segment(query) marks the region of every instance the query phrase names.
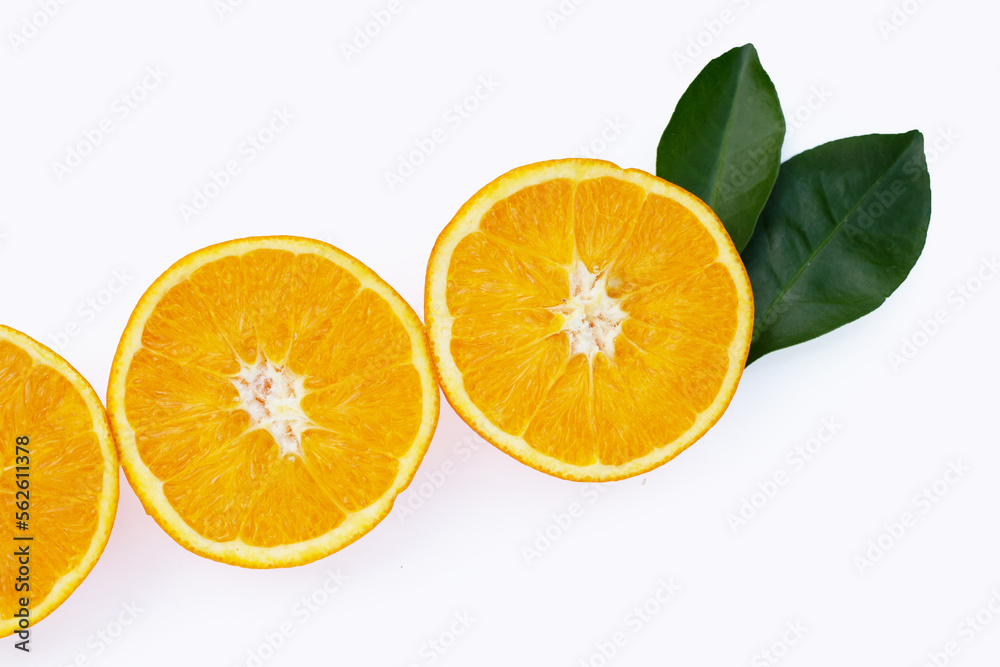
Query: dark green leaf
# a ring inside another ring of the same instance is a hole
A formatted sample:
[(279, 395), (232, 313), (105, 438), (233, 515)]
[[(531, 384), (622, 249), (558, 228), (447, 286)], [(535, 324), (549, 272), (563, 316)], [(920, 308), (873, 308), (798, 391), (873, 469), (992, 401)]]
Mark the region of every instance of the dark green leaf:
[(752, 45), (746, 45), (727, 52), (709, 63), (690, 85), (680, 100), (661, 138), (657, 153), (657, 175), (695, 194), (713, 209), (725, 226), (738, 250), (742, 251), (749, 240), (777, 176), (780, 162), (780, 152), (785, 132), (785, 122), (774, 86), (764, 70)]
[(931, 211), (931, 192), (921, 132), (913, 131), (897, 135), (870, 135), (831, 142), (792, 158), (784, 164), (754, 235), (743, 254), (755, 298), (755, 321), (748, 363), (769, 352), (815, 338), (873, 311), (902, 283), (923, 250)]

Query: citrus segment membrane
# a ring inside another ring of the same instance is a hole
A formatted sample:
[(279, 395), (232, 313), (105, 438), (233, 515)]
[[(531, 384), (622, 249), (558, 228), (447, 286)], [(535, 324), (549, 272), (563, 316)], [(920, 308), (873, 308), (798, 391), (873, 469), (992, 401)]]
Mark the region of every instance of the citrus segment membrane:
[(268, 237), (224, 243), (195, 253), (169, 269), (148, 291), (134, 313), (116, 357), (108, 398), (127, 474), (147, 508), (178, 542), (201, 555), (248, 567), (295, 565), (326, 555), (364, 534), (388, 512), (396, 495), (408, 484), (429, 442), (437, 416), (437, 394), (420, 322), (401, 298), (367, 268), (335, 248), (316, 241), (286, 237)]
[(615, 479), (640, 473), (673, 457), (711, 426), (729, 403), (745, 362), (752, 320), (752, 296), (744, 268), (721, 224), (711, 211), (692, 195), (653, 176), (595, 160), (562, 160), (521, 167), (493, 182), (467, 203), (438, 239), (428, 269), (426, 312), (431, 343), (445, 393), (457, 412), (489, 441), (535, 468), (570, 479)]

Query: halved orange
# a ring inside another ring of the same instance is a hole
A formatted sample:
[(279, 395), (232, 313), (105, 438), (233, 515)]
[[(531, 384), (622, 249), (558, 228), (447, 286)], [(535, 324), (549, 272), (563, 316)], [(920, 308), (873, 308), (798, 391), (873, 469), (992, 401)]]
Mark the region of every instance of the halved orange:
[(0, 324), (0, 498), (0, 539), (4, 551), (0, 559), (0, 637), (9, 636), (43, 620), (75, 591), (94, 567), (109, 539), (119, 499), (118, 462), (104, 407), (89, 383), (61, 356), (24, 334)]
[(409, 484), (430, 442), (439, 413), (439, 396), (422, 325), (416, 314), (392, 288), (362, 263), (327, 243), (295, 237), (259, 237), (226, 242), (194, 252), (170, 267), (142, 296), (127, 325), (114, 359), (108, 391), (109, 414), (126, 475), (149, 514), (181, 545), (198, 554), (229, 564), (261, 568), (299, 565), (324, 557), (363, 536), (388, 514), (397, 495)]
[(433, 355), (445, 395), (458, 414), (484, 438), (525, 464), (557, 477), (583, 481), (609, 481), (644, 473), (677, 455), (714, 425), (731, 401), (744, 367), (752, 332), (753, 306), (751, 286), (739, 255), (717, 216), (693, 194), (647, 173), (596, 160), (570, 159), (537, 163), (516, 169), (491, 182), (466, 203), (440, 235), (431, 255), (426, 282), (425, 317)]

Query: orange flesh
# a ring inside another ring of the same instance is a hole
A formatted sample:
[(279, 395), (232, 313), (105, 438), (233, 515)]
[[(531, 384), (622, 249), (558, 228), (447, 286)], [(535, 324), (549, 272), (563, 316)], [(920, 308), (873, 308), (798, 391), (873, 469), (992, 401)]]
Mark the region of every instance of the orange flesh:
[[(49, 366), (35, 363), (25, 351), (8, 341), (0, 341), (0, 431), (4, 436), (0, 451), (0, 509), (0, 534), (4, 539), (5, 554), (0, 559), (0, 618), (10, 619), (17, 610), (16, 602), (25, 594), (15, 590), (19, 564), (14, 556), (14, 535), (31, 535), (30, 598), (35, 603), (42, 601), (61, 577), (78, 566), (86, 554), (97, 531), (103, 484), (104, 459), (89, 408), (77, 389), (61, 374)], [(22, 498), (16, 497), (16, 436), (29, 436), (30, 478), (30, 505), (29, 532), (16, 530), (15, 506)]]
[(398, 473), (398, 458), (410, 449), (422, 422), (421, 376), (411, 361), (411, 338), (389, 304), (345, 270), (319, 255), (262, 249), (209, 262), (169, 290), (150, 314), (142, 334), (142, 346), (133, 357), (126, 376), (125, 411), (142, 460), (162, 483), (167, 501), (196, 532), (217, 543), (238, 540), (251, 546), (272, 547), (314, 539), (338, 527), (348, 515), (372, 504), (390, 489)]
[[(470, 399), (492, 423), (544, 454), (573, 465), (623, 465), (679, 438), (716, 399), (730, 365), (729, 350), (738, 328), (738, 293), (728, 268), (719, 261), (718, 244), (693, 213), (679, 203), (614, 177), (577, 181), (558, 179), (530, 186), (493, 205), (474, 232), (463, 238), (453, 250), (447, 276), (447, 307), (453, 318), (450, 350)], [(567, 326), (571, 302), (585, 295), (580, 290), (599, 281), (601, 296), (616, 303), (617, 310), (590, 313), (583, 319), (581, 336), (597, 345), (578, 345)]]

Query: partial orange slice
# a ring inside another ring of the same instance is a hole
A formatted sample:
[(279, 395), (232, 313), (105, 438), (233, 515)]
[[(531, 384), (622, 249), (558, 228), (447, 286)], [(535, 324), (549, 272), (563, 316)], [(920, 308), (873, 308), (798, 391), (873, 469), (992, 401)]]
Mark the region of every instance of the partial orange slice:
[(624, 170), (604, 161), (572, 159), (539, 163), (515, 169), (486, 186), (465, 204), (439, 237), (429, 261), (424, 312), (432, 350), (444, 393), (459, 415), (485, 439), (531, 467), (562, 478), (585, 481), (615, 480), (643, 473), (676, 456), (714, 425), (731, 401), (744, 367), (753, 326), (752, 289), (739, 255), (718, 218), (704, 203), (683, 189), (638, 170)]
[(231, 241), (200, 250), (175, 263), (147, 290), (131, 316), (114, 359), (108, 393), (109, 413), (126, 475), (147, 511), (176, 541), (193, 552), (226, 563), (248, 567), (283, 567), (307, 563), (332, 553), (364, 535), (388, 514), (397, 495), (409, 484), (429, 444), (439, 412), (438, 392), (421, 321), (403, 299), (368, 267), (334, 247), (315, 240), (290, 237), (261, 237)]
[(0, 559), (0, 638), (12, 635), (43, 620), (74, 592), (94, 567), (109, 539), (119, 499), (118, 463), (104, 407), (87, 381), (59, 355), (24, 334), (0, 324), (0, 474), (0, 539), (4, 551)]

